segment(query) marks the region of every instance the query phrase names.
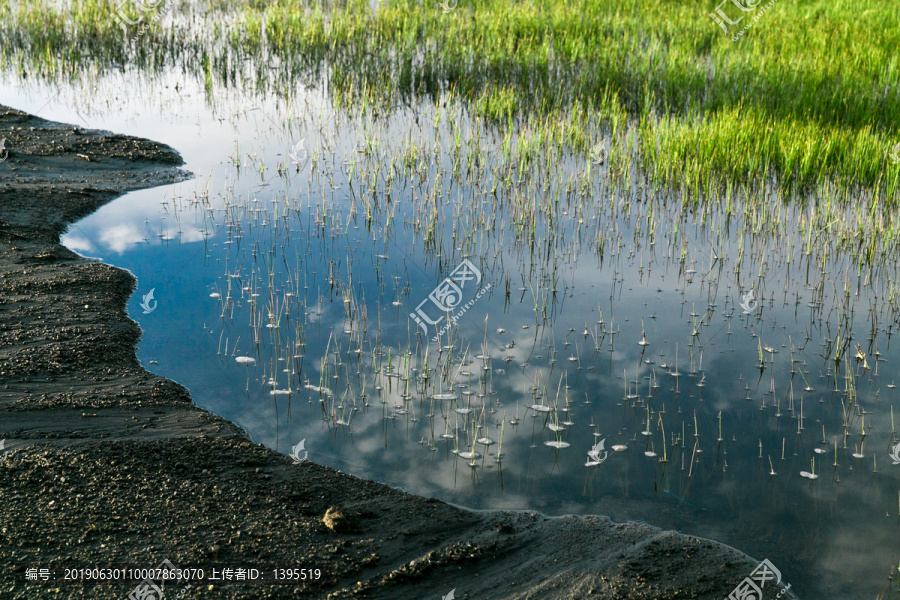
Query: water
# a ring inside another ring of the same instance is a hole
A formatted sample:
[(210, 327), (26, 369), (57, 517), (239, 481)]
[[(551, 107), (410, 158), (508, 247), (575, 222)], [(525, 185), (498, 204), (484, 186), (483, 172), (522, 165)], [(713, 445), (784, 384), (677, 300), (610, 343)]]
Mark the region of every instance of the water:
[[(487, 130), (452, 102), (437, 111), (427, 104), (377, 118), (334, 111), (320, 89), (303, 90), (293, 104), (222, 90), (214, 107), (203, 102), (201, 88), (166, 71), (154, 80), (120, 72), (98, 80), (94, 92), (5, 81), (2, 101), (41, 116), (156, 139), (180, 150), (196, 179), (123, 196), (72, 227), (63, 242), (78, 252), (130, 270), (139, 282), (128, 311), (144, 331), (137, 354), (148, 369), (186, 385), (198, 405), (238, 423), (257, 441), (288, 455), (302, 441), (299, 456), (406, 490), (477, 508), (529, 508), (552, 514), (599, 513), (713, 538), (773, 562), (802, 597), (873, 598), (889, 584), (900, 518), (900, 470), (892, 464), (897, 346), (891, 343), (897, 321), (893, 267), (859, 272), (845, 257), (808, 254), (791, 225), (750, 234), (768, 209), (739, 201), (729, 221), (719, 210), (683, 207), (677, 193), (655, 190), (630, 166), (631, 183), (610, 179), (610, 163), (588, 165), (583, 158), (555, 154), (549, 171), (532, 162), (522, 171), (503, 150), (503, 132)], [(410, 316), (419, 306), (431, 320), (442, 315), (428, 296), (449, 276), (459, 297), (434, 294), (460, 318), (437, 343)], [(303, 138), (308, 157), (292, 165), (290, 151)], [(779, 207), (793, 225), (800, 211)], [(455, 149), (456, 131), (467, 142)]]

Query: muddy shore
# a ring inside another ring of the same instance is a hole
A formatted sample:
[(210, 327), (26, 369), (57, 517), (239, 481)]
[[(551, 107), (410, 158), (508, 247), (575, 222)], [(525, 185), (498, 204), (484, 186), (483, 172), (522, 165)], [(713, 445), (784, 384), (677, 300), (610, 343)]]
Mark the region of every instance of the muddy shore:
[[(0, 438), (6, 442), (0, 457), (0, 597), (14, 599), (72, 598), (125, 599), (136, 584), (79, 584), (64, 581), (64, 565), (156, 567), (166, 559), (177, 567), (271, 567), (321, 570), (318, 580), (274, 585), (199, 581), (166, 586), (166, 598), (242, 598), (442, 598), (454, 589), (456, 599), (649, 599), (690, 598), (723, 600), (760, 562), (719, 543), (635, 523), (615, 523), (601, 516), (548, 517), (532, 512), (462, 510), (437, 500), (414, 496), (307, 461), (299, 463), (251, 442), (242, 429), (194, 405), (186, 388), (143, 370), (134, 353), (141, 332), (124, 308), (136, 285), (131, 273), (76, 255), (58, 243), (68, 226), (127, 191), (164, 185), (188, 176), (176, 151), (156, 142), (47, 121), (0, 105), (0, 138), (5, 138), (8, 156), (0, 165)], [(56, 570), (54, 581), (26, 581), (31, 566)]]

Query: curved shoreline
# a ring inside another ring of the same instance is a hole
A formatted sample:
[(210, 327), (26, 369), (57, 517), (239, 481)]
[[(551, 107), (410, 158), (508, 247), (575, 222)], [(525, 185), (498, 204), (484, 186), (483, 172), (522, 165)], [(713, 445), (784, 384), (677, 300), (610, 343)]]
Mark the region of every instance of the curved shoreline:
[(162, 185), (185, 176), (180, 156), (167, 146), (145, 140), (51, 122), (0, 105), (0, 138), (7, 138), (8, 159), (0, 165), (0, 421), (0, 436), (10, 454), (0, 462), (0, 562), (14, 567), (0, 571), (0, 596), (12, 598), (126, 598), (133, 584), (82, 586), (57, 582), (25, 582), (25, 569), (31, 566), (128, 564), (152, 569), (166, 559), (177, 565), (271, 566), (321, 569), (323, 576), (315, 585), (194, 584), (184, 598), (440, 598), (454, 589), (456, 599), (659, 598), (724, 599), (759, 563), (727, 545), (638, 523), (615, 523), (600, 515), (549, 517), (530, 511), (475, 511), (412, 495), (308, 462), (297, 465), (288, 457), (252, 443), (241, 428), (194, 405), (186, 388), (143, 370), (134, 353), (141, 331), (124, 309), (136, 283), (128, 271), (78, 256), (59, 244), (60, 235), (71, 224), (128, 191)]

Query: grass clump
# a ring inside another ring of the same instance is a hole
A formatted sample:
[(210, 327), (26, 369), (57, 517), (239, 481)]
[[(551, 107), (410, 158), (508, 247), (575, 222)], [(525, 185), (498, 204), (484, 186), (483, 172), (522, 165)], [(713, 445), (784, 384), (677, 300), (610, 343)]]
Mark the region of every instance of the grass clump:
[(528, 114), (555, 120), (582, 106), (586, 123), (608, 127), (615, 118), (640, 123), (640, 161), (652, 174), (671, 182), (751, 180), (762, 184), (776, 177), (782, 188), (806, 188), (830, 179), (846, 187), (879, 188), (881, 198), (896, 206), (899, 165), (892, 164), (887, 152), (900, 138), (900, 62), (893, 49), (900, 46), (900, 6), (890, 0), (874, 0), (863, 7), (848, 0), (780, 0), (736, 42), (708, 17), (715, 3), (704, 0), (671, 0), (650, 3), (643, 0), (536, 0), (526, 3), (491, 0), (459, 3), (458, 9), (445, 14), (437, 4), (408, 0), (388, 0), (373, 10), (366, 0), (321, 4), (201, 1), (180, 7), (166, 26), (155, 23), (137, 43), (129, 43), (113, 19), (113, 0), (73, 0), (62, 9), (47, 5), (0, 0), (0, 30), (11, 42), (2, 49), (4, 63), (25, 56), (43, 69), (64, 72), (79, 68), (87, 47), (93, 59), (122, 60), (124, 55), (143, 67), (176, 61), (221, 81), (241, 79), (234, 66), (237, 58), (253, 60), (261, 72), (276, 57), (282, 70), (256, 81), (259, 86), (290, 90), (283, 80), (320, 76), (325, 67), (332, 95), (346, 105), (362, 103), (383, 110), (398, 103), (439, 98), (443, 90), (452, 89), (475, 112), (503, 127)]

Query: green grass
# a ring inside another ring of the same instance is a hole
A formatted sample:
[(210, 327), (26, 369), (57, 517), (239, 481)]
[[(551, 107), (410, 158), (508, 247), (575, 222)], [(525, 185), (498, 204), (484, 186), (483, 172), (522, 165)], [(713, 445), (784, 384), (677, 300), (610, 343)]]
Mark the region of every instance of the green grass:
[[(240, 81), (235, 58), (283, 58), (288, 66), (276, 75), (260, 67), (255, 87), (285, 90), (299, 77), (315, 78), (328, 67), (330, 92), (338, 105), (385, 109), (399, 102), (438, 97), (449, 88), (472, 110), (502, 128), (517, 119), (536, 118), (547, 123), (572, 120), (574, 106), (580, 120), (570, 128), (611, 128), (613, 122), (639, 124), (639, 154), (644, 170), (666, 181), (693, 187), (737, 180), (765, 183), (775, 176), (783, 189), (804, 189), (830, 179), (847, 191), (866, 187), (894, 207), (897, 203), (900, 166), (891, 164), (887, 152), (900, 138), (900, 5), (890, 0), (874, 0), (863, 5), (849, 0), (780, 0), (736, 43), (709, 19), (715, 0), (558, 0), (461, 2), (455, 12), (443, 13), (436, 3), (392, 0), (373, 13), (367, 2), (357, 0), (304, 8), (293, 2), (199, 3), (212, 12), (192, 36), (181, 26), (152, 26), (137, 43), (129, 45), (112, 17), (112, 0), (74, 0), (66, 14), (31, 2), (0, 1), (0, 31), (6, 40), (0, 60), (49, 75), (73, 74), (83, 67), (87, 53), (100, 64), (128, 61), (150, 70), (167, 63), (180, 63), (204, 76), (206, 83)], [(586, 152), (593, 136), (562, 136), (571, 151)]]

